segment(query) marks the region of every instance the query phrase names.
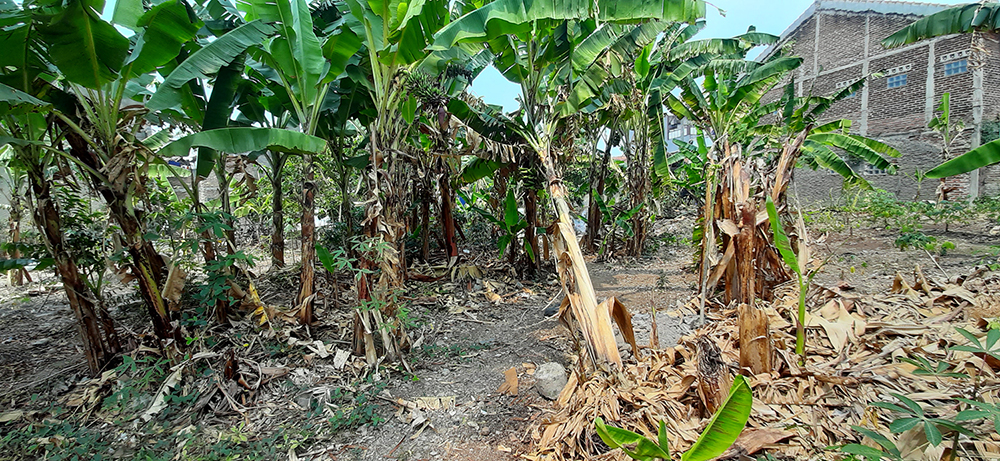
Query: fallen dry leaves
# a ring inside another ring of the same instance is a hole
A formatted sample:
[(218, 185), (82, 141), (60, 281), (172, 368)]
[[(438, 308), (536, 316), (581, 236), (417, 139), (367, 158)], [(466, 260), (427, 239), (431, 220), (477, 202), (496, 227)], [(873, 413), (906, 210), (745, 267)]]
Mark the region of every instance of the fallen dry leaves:
[[(801, 367), (794, 352), (794, 317), (798, 295), (791, 283), (781, 288), (775, 302), (765, 309), (771, 321), (770, 337), (775, 349), (774, 371), (749, 378), (755, 396), (749, 425), (728, 454), (739, 457), (770, 449), (773, 454), (794, 459), (828, 459), (836, 455), (827, 448), (854, 442), (877, 446), (850, 427), (861, 425), (891, 438), (910, 459), (938, 460), (947, 453), (946, 444), (932, 447), (919, 429), (892, 435), (887, 426), (897, 415), (869, 404), (875, 401), (894, 401), (891, 392), (909, 396), (937, 418), (953, 418), (960, 408), (956, 397), (969, 397), (974, 380), (914, 375), (915, 366), (898, 358), (921, 356), (933, 362), (945, 360), (957, 365), (953, 371), (979, 373), (978, 398), (986, 402), (1000, 402), (999, 364), (991, 364), (971, 353), (947, 349), (968, 342), (955, 328), (963, 328), (984, 337), (982, 316), (1000, 314), (1000, 273), (977, 271), (962, 280), (936, 282), (928, 279), (918, 267), (910, 274), (898, 274), (888, 292), (871, 296), (854, 295), (849, 289), (819, 287), (813, 290), (807, 322), (807, 362)], [(626, 362), (622, 371), (580, 379), (575, 371), (559, 398), (532, 429), (537, 451), (524, 456), (532, 460), (595, 459), (626, 459), (621, 451), (608, 452), (593, 430), (593, 420), (599, 416), (616, 425), (654, 438), (659, 420), (665, 420), (673, 453), (690, 447), (710, 418), (702, 394), (698, 392), (698, 340), (705, 337), (716, 343), (730, 374), (738, 370), (738, 336), (735, 309), (718, 306), (709, 315), (709, 323), (681, 339), (676, 346), (655, 350), (644, 348), (638, 361)], [(959, 456), (997, 457), (1000, 452), (1000, 435), (961, 439)], [(692, 316), (697, 308), (697, 298), (684, 307)], [(981, 434), (992, 433), (986, 425), (973, 430)]]

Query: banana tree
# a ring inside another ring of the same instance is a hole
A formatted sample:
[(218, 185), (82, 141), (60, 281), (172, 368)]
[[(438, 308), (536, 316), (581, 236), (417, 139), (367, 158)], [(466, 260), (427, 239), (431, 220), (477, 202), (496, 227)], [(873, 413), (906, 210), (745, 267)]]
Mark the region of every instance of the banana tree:
[[(986, 47), (983, 41), (983, 34), (1000, 32), (1000, 3), (990, 2), (981, 2), (952, 7), (924, 17), (894, 33), (882, 41), (882, 45), (887, 48), (895, 48), (926, 39), (954, 34), (972, 34), (972, 55), (971, 62), (973, 66), (983, 66)], [(949, 160), (928, 171), (924, 176), (928, 178), (943, 178), (967, 173), (988, 166), (1000, 163), (1000, 140), (995, 140), (970, 150), (964, 154)]]
[[(52, 181), (48, 173), (57, 156), (49, 147), (46, 137), (52, 122), (52, 105), (25, 92), (0, 83), (0, 146), (8, 146), (13, 151), (12, 164), (25, 172), (30, 199), (33, 203), (33, 221), (54, 261), (54, 266), (65, 290), (70, 307), (76, 318), (85, 356), (91, 373), (96, 374), (114, 359), (120, 348), (113, 318), (97, 304), (76, 263), (77, 259), (73, 249), (66, 241), (61, 217), (52, 189)], [(44, 86), (39, 90), (34, 87), (34, 78), (22, 67), (13, 72), (3, 72), (3, 77), (12, 77), (7, 81), (23, 83), (26, 90), (36, 90), (35, 95), (44, 97), (48, 89)], [(22, 27), (31, 27), (33, 20), (29, 12), (18, 11), (21, 21), (14, 31)], [(11, 20), (11, 9), (2, 14), (2, 20)], [(0, 66), (6, 71), (11, 69)]]
[(0, 24), (4, 29), (4, 34), (0, 34), (0, 44), (6, 52), (0, 54), (0, 146), (8, 146), (12, 153), (11, 164), (24, 172), (27, 182), (29, 198), (33, 205), (33, 221), (54, 261), (55, 270), (60, 278), (80, 334), (84, 352), (91, 373), (96, 374), (115, 357), (120, 348), (113, 320), (95, 302), (77, 265), (73, 249), (65, 241), (61, 217), (52, 192), (52, 183), (47, 173), (56, 156), (48, 147), (46, 136), (52, 122), (51, 114), (52, 104), (43, 101), (51, 87), (44, 85), (36, 86), (38, 74), (48, 69), (48, 65), (32, 44), (32, 37), (39, 18), (31, 7), (8, 0), (0, 0)]
[[(613, 91), (617, 88), (626, 89), (622, 95), (627, 108), (622, 121), (625, 128), (625, 138), (624, 151), (626, 155), (627, 186), (629, 201), (627, 208), (634, 211), (630, 213), (630, 236), (625, 243), (625, 255), (636, 257), (641, 255), (646, 237), (650, 214), (646, 195), (652, 190), (652, 180), (655, 176), (651, 170), (651, 163), (654, 158), (662, 158), (665, 151), (663, 94), (671, 90), (669, 82), (674, 81), (687, 68), (687, 60), (680, 61), (670, 57), (705, 26), (704, 20), (692, 24), (675, 24), (658, 35), (656, 40), (641, 48), (630, 50), (625, 59), (633, 64), (629, 72), (623, 72), (616, 82), (605, 87), (605, 92)], [(673, 80), (665, 79), (663, 75), (671, 75)]]
[[(437, 77), (454, 59), (470, 57), (454, 50), (432, 53), (425, 49), (435, 33), (451, 20), (449, 2), (442, 0), (416, 2), (371, 0), (346, 0), (345, 23), (362, 41), (364, 49), (357, 68), (352, 71), (351, 80), (367, 89), (373, 104), (371, 122), (367, 125), (369, 159), (363, 175), (368, 190), (362, 227), (367, 239), (383, 243), (375, 246), (380, 252), (361, 255), (359, 262), (363, 275), (358, 283), (359, 298), (378, 307), (359, 311), (356, 318), (355, 352), (363, 352), (369, 362), (373, 363), (379, 354), (374, 343), (374, 330), (380, 330), (384, 354), (391, 359), (398, 359), (405, 342), (405, 334), (397, 317), (396, 293), (401, 289), (405, 274), (403, 239), (405, 227), (403, 214), (407, 200), (405, 188), (410, 182), (414, 146), (408, 143), (409, 133), (416, 108), (416, 95), (410, 94), (406, 80), (421, 74)], [(448, 124), (447, 114), (439, 104), (436, 108), (443, 126)], [(460, 1), (456, 7), (465, 7)]]
[[(587, 363), (603, 369), (621, 367), (621, 358), (614, 340), (608, 310), (599, 307), (573, 228), (566, 190), (557, 167), (555, 146), (565, 118), (577, 112), (595, 95), (600, 94), (602, 65), (620, 62), (608, 48), (627, 36), (620, 46), (645, 45), (667, 24), (674, 22), (692, 22), (704, 15), (705, 3), (695, 0), (670, 0), (650, 2), (593, 1), (547, 2), (528, 2), (521, 0), (498, 0), (464, 15), (439, 31), (430, 49), (444, 51), (457, 46), (472, 50), (486, 47), (496, 56), (495, 65), (506, 78), (521, 87), (521, 134), (538, 157), (545, 173), (553, 208), (557, 217), (555, 242), (557, 267), (573, 313), (580, 325), (588, 355)], [(571, 100), (564, 96), (567, 92), (576, 96)]]
[[(27, 179), (26, 173), (18, 161), (14, 159), (14, 149), (9, 147), (0, 147), (0, 175), (4, 184), (4, 194), (8, 204), (8, 240), (4, 245), (4, 251), (9, 259), (14, 260), (22, 259), (21, 244), (21, 238), (22, 222), (25, 214), (28, 210), (24, 195), (26, 193)], [(23, 266), (8, 270), (8, 283), (12, 286), (22, 286), (25, 280), (32, 281), (29, 273)]]
[[(315, 33), (311, 9), (304, 0), (279, 1), (249, 0), (240, 2), (238, 7), (246, 13), (246, 20), (261, 20), (277, 27), (278, 33), (259, 48), (251, 50), (250, 57), (267, 67), (264, 76), (280, 87), (287, 97), (289, 112), (299, 131), (310, 136), (316, 133), (319, 119), (334, 95), (330, 93), (331, 85), (343, 75), (348, 61), (361, 47), (360, 37), (348, 27), (337, 27), (320, 37)], [(315, 196), (316, 192), (314, 156), (317, 152), (304, 152), (301, 229), (302, 251), (301, 286), (297, 299), (299, 321), (305, 325), (313, 320), (313, 310), (315, 266)]]
[[(42, 72), (56, 73), (62, 78), (56, 84), (65, 88), (61, 101), (71, 101), (60, 110), (52, 110), (54, 135), (51, 151), (72, 161), (88, 176), (93, 187), (105, 200), (127, 243), (132, 268), (139, 280), (140, 290), (149, 309), (157, 335), (163, 338), (171, 336), (171, 327), (158, 284), (166, 275), (166, 264), (149, 241), (144, 239), (142, 220), (132, 204), (137, 190), (143, 184), (136, 160), (145, 156), (135, 144), (132, 129), (138, 129), (137, 117), (143, 111), (139, 105), (122, 104), (125, 94), (134, 91), (127, 83), (134, 78), (151, 71), (177, 54), (182, 44), (192, 38), (199, 25), (189, 17), (187, 7), (176, 1), (164, 2), (138, 17), (133, 25), (139, 30), (133, 42), (127, 39), (111, 24), (100, 19), (94, 5), (81, 1), (71, 1), (54, 8), (15, 10), (5, 9), (5, 15), (13, 10), (15, 36), (22, 40), (7, 73), (27, 89), (37, 83), (33, 80)], [(66, 151), (60, 149), (63, 138), (70, 148)], [(45, 57), (36, 54), (36, 49), (46, 49)], [(157, 42), (157, 46), (144, 46), (147, 40)], [(50, 86), (54, 94), (63, 91)]]
[(746, 52), (759, 45), (776, 42), (777, 37), (752, 31), (734, 38), (690, 42), (672, 51), (677, 57), (694, 54), (710, 56), (696, 69), (676, 81), (680, 92), (666, 94), (666, 104), (676, 116), (690, 120), (713, 139), (712, 147), (706, 150), (706, 194), (701, 220), (701, 308), (703, 317), (707, 298), (720, 281), (725, 286), (724, 303), (735, 301), (740, 304), (741, 365), (754, 373), (770, 371), (770, 343), (758, 339), (767, 337), (767, 317), (755, 304), (756, 299), (770, 299), (772, 287), (790, 277), (772, 240), (768, 238), (767, 222), (756, 218), (762, 210), (763, 193), (773, 198), (780, 212), (785, 212), (784, 196), (796, 163), (827, 168), (842, 174), (848, 183), (867, 185), (832, 148), (844, 150), (892, 173), (894, 167), (885, 156), (898, 157), (898, 151), (882, 143), (849, 133), (850, 121), (838, 120), (816, 127), (816, 121), (833, 103), (862, 87), (863, 79), (830, 97), (794, 97), (794, 79), (784, 87), (782, 97), (766, 105), (760, 101), (801, 64), (801, 58), (776, 54), (762, 61), (745, 60)]

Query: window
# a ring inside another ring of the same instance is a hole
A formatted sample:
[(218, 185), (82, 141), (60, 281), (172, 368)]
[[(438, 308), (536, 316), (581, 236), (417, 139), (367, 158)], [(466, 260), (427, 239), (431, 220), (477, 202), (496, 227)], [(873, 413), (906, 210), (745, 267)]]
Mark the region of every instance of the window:
[(888, 77), (887, 82), (887, 88), (895, 88), (905, 86), (907, 82), (907, 74), (899, 74), (901, 75), (896, 75)]
[(884, 170), (878, 168), (870, 164), (865, 163), (863, 167), (862, 174), (866, 176), (881, 175), (885, 174)]
[(962, 60), (945, 63), (944, 68), (944, 75), (949, 76), (957, 74), (966, 72), (968, 65), (967, 59), (962, 59)]

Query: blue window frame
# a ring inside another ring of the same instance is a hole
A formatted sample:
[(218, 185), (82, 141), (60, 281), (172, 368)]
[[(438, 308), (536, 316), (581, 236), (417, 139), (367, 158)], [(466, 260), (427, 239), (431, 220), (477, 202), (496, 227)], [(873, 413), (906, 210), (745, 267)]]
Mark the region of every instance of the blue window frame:
[(897, 75), (891, 76), (887, 78), (887, 88), (895, 88), (905, 86), (907, 82), (907, 74), (901, 74)]
[(961, 60), (945, 63), (944, 68), (944, 75), (949, 76), (966, 72), (968, 69), (968, 62), (966, 58)]

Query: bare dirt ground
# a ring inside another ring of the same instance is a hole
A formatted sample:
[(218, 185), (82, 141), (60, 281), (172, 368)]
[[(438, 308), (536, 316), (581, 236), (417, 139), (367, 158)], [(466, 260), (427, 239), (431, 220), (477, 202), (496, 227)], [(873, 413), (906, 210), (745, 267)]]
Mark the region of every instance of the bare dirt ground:
[[(309, 330), (291, 330), (260, 341), (248, 340), (255, 332), (247, 319), (226, 332), (214, 331), (205, 334), (219, 340), (212, 349), (221, 353), (188, 367), (175, 394), (199, 396), (193, 411), (179, 408), (153, 420), (166, 430), (182, 434), (196, 426), (204, 439), (175, 435), (168, 447), (154, 443), (161, 439), (130, 415), (111, 424), (107, 404), (64, 408), (81, 390), (97, 388), (106, 396), (117, 388), (89, 381), (72, 315), (59, 285), (49, 274), (32, 274), (37, 282), (21, 287), (0, 286), (0, 434), (70, 419), (101, 435), (91, 448), (113, 458), (131, 459), (146, 450), (164, 455), (162, 459), (226, 459), (217, 450), (263, 450), (257, 445), (285, 433), (285, 443), (274, 451), (256, 451), (243, 457), (283, 457), (305, 459), (507, 460), (531, 451), (533, 426), (549, 403), (534, 388), (533, 370), (545, 362), (558, 362), (571, 369), (575, 354), (566, 330), (542, 311), (562, 300), (556, 277), (550, 274), (537, 281), (514, 280), (503, 270), (492, 272), (486, 267), (484, 279), (473, 282), (411, 283), (405, 296), (414, 301), (409, 333), (416, 345), (407, 357), (412, 373), (394, 364), (375, 374), (357, 358), (338, 363), (337, 352), (349, 348), (348, 312), (318, 310), (321, 321)], [(691, 218), (658, 221), (658, 235), (676, 243), (661, 246), (655, 256), (633, 261), (593, 262), (588, 265), (599, 299), (616, 295), (631, 310), (639, 344), (648, 344), (654, 308), (661, 347), (671, 345), (698, 320), (681, 306), (696, 293), (691, 247), (677, 242), (690, 237)], [(1000, 242), (983, 223), (951, 228), (951, 232), (930, 228), (924, 232), (955, 243), (956, 248), (933, 260), (922, 250), (901, 251), (892, 246), (896, 233), (865, 228), (825, 234), (816, 228), (817, 250), (829, 258), (816, 283), (853, 288), (861, 293), (885, 291), (897, 271), (907, 273), (919, 264), (929, 276), (960, 275), (983, 262), (987, 248)], [(113, 312), (127, 336), (133, 337), (147, 325), (125, 287), (117, 287), (118, 307)], [(223, 385), (204, 377), (223, 367), (227, 350), (233, 350), (251, 389)], [(21, 453), (6, 445), (0, 459), (34, 459), (57, 453), (66, 445), (39, 441)], [(292, 292), (279, 284), (260, 283), (265, 302), (278, 302)], [(505, 381), (504, 371), (514, 367), (518, 378), (517, 396), (497, 391)], [(144, 388), (134, 409), (141, 413), (160, 386)], [(288, 428), (305, 428), (296, 443), (288, 443)], [(334, 419), (357, 416), (356, 424), (337, 426)], [(485, 291), (494, 291), (502, 300), (491, 303)], [(327, 349), (318, 351), (315, 340)]]

